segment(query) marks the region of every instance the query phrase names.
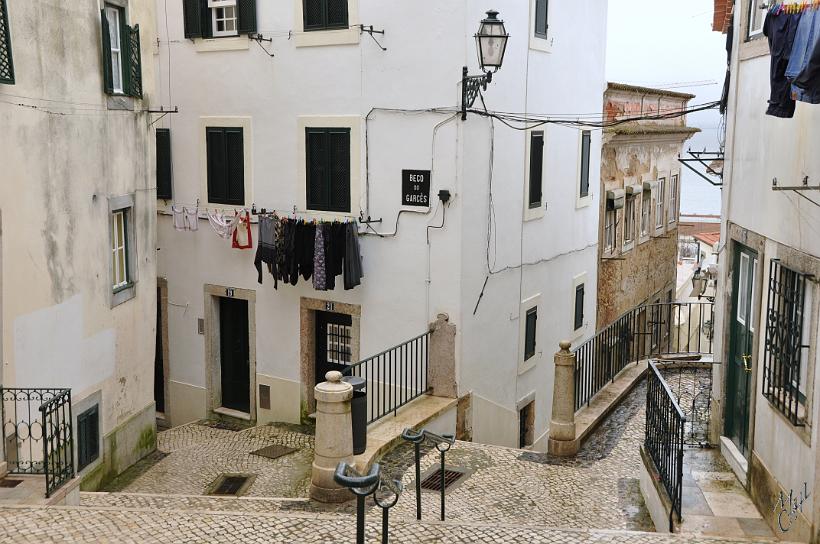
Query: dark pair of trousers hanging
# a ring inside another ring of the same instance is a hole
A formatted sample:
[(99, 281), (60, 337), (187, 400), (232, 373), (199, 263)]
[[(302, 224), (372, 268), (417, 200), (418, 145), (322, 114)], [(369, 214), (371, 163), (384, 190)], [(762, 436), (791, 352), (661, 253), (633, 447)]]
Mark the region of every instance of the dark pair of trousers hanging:
[(794, 116), (795, 110), (795, 101), (792, 95), (791, 81), (786, 77), (786, 73), (793, 47), (797, 30), (801, 19), (801, 13), (775, 15), (769, 12), (764, 23), (763, 32), (768, 39), (771, 56), (770, 76), (771, 84), (771, 94), (766, 114), (782, 118), (790, 118)]
[(278, 278), (275, 272), (276, 260), (276, 250), (275, 246), (276, 242), (276, 223), (279, 222), (279, 218), (275, 216), (268, 216), (264, 215), (259, 217), (258, 230), (258, 245), (254, 263), (258, 273), (258, 283), (263, 284), (263, 276), (262, 263), (267, 264), (268, 268), (274, 279), (274, 288), (278, 287)]
[(345, 290), (350, 290), (361, 284), (361, 279), (363, 276), (361, 257), (358, 238), (358, 230), (355, 224), (346, 224), (345, 241), (344, 283)]

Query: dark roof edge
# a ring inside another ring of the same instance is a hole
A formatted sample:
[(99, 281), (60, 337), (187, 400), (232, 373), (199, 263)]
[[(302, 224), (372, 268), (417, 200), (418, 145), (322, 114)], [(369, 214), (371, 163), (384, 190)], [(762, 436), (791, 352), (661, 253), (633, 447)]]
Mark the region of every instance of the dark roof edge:
[(637, 86), (628, 84), (612, 82), (608, 82), (607, 90), (616, 90), (632, 92), (648, 95), (664, 96), (668, 97), (686, 99), (690, 99), (695, 98), (696, 95), (671, 91), (667, 90), (654, 88)]

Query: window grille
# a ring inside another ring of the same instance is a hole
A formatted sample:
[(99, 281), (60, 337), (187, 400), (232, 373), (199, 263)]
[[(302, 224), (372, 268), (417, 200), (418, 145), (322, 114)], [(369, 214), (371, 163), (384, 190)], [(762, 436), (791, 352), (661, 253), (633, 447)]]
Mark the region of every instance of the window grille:
[(327, 342), (327, 359), (330, 363), (349, 365), (352, 363), (352, 326), (344, 325), (329, 322), (326, 326)]
[(15, 84), (13, 61), (12, 57), (11, 40), (7, 5), (5, 0), (0, 0), (0, 84)]
[(769, 285), (763, 373), (763, 394), (773, 406), (786, 416), (795, 426), (802, 426), (806, 421), (806, 399), (805, 395), (807, 371), (806, 365), (808, 345), (804, 344), (803, 333), (807, 325), (806, 306), (806, 286), (810, 276), (797, 272), (781, 264), (780, 260), (774, 259), (771, 262)]

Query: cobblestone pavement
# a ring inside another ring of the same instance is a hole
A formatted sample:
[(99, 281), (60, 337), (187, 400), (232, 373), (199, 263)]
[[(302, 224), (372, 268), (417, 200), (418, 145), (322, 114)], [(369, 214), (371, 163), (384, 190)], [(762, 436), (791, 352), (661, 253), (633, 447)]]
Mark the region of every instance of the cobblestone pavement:
[[(202, 423), (192, 423), (158, 433), (158, 453), (128, 470), (104, 490), (138, 493), (202, 495), (222, 473), (256, 475), (246, 494), (250, 496), (285, 497), (306, 497), (313, 457), (313, 437), (302, 427), (281, 424), (233, 430)], [(294, 452), (273, 460), (250, 453), (269, 445), (278, 445), (296, 448)]]
[[(232, 512), (199, 512), (168, 510), (155, 511), (137, 510), (49, 508), (18, 508), (0, 508), (0, 542), (11, 544), (78, 543), (111, 544), (155, 544), (320, 543), (348, 543), (354, 540), (354, 521), (350, 516), (257, 514)], [(469, 524), (393, 521), (389, 530), (392, 543), (418, 543), (423, 542), (462, 543), (489, 542), (493, 543), (562, 544), (594, 543), (599, 544), (739, 544), (753, 541), (740, 539), (726, 539), (618, 531), (559, 529), (507, 524)], [(380, 541), (380, 524), (372, 519), (366, 526), (368, 542)]]
[[(446, 520), (492, 523), (511, 523), (534, 524), (556, 527), (602, 529), (655, 530), (639, 490), (639, 469), (641, 465), (639, 445), (643, 441), (645, 385), (640, 385), (622, 402), (605, 423), (588, 440), (577, 457), (569, 459), (558, 458), (545, 454), (498, 447), (458, 442), (446, 456), (446, 466), (465, 470), (469, 475), (448, 492), (446, 504)], [(391, 516), (406, 519), (415, 517), (415, 480), (412, 447), (402, 446), (382, 460), (383, 474), (402, 479), (405, 491)], [(440, 510), (438, 493), (422, 490), (424, 520), (437, 518)], [(422, 479), (431, 471), (439, 467), (440, 459), (437, 452), (428, 448), (422, 459)]]

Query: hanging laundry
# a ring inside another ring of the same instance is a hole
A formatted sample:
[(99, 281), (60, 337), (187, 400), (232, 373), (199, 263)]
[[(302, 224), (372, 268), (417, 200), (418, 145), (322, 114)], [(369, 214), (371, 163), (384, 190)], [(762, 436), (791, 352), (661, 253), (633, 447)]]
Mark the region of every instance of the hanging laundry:
[(319, 224), (316, 228), (314, 247), (313, 285), (314, 289), (321, 291), (326, 290), (325, 252), (324, 237), (323, 233), (324, 229), (324, 224)]
[(280, 222), (278, 216), (274, 215), (270, 216), (266, 215), (259, 216), (258, 231), (258, 245), (254, 263), (258, 273), (258, 283), (262, 285), (263, 281), (262, 262), (266, 263), (270, 272), (274, 279), (274, 289), (278, 288), (278, 279), (274, 269), (276, 263), (275, 242), (276, 223)]
[(184, 208), (175, 204), (171, 206), (173, 221), (174, 230), (181, 231), (187, 230), (186, 227), (184, 213)]
[(187, 230), (192, 231), (198, 231), (198, 221), (199, 211), (198, 207), (184, 207), (183, 210), (185, 226)]
[(358, 237), (358, 230), (356, 225), (352, 223), (346, 224), (345, 243), (344, 272), (344, 290), (350, 290), (361, 284), (361, 279), (363, 275), (361, 258)]
[(791, 82), (786, 76), (798, 27), (802, 16), (802, 12), (791, 13), (780, 10), (770, 10), (764, 23), (763, 32), (768, 40), (771, 57), (770, 79), (771, 83), (771, 93), (766, 114), (782, 118), (793, 118), (795, 110), (795, 101), (792, 96)]
[(247, 211), (241, 211), (236, 214), (237, 219), (237, 223), (232, 235), (232, 247), (236, 249), (251, 249), (253, 245), (251, 230), (250, 215)]
[(229, 219), (224, 216), (219, 210), (209, 211), (207, 213), (211, 226), (218, 236), (230, 240), (239, 220), (239, 216), (235, 214), (234, 216)]
[(300, 238), (299, 251), (299, 270), (302, 277), (305, 281), (309, 280), (314, 272), (315, 245), (316, 233), (316, 224), (312, 222), (301, 222), (302, 233)]
[[(815, 9), (804, 12), (801, 18), (796, 32), (789, 62), (785, 74), (790, 81), (794, 82), (808, 66), (818, 43), (820, 36), (820, 13)], [(820, 88), (802, 88), (796, 85), (791, 86), (793, 100), (816, 104), (820, 103)]]

